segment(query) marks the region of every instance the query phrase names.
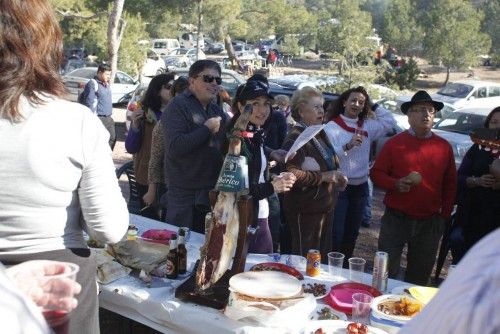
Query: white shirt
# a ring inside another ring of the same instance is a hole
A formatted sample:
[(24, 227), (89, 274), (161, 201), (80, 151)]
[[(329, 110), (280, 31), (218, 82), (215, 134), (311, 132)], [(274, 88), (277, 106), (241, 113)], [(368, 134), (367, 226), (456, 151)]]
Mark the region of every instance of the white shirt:
[(44, 97), (45, 104), (32, 106), (24, 96), (20, 102), (20, 111), (25, 116), (21, 122), (13, 123), (9, 120), (0, 118), (0, 248), (2, 256), (46, 251), (69, 248), (86, 248), (82, 228), (95, 238), (104, 242), (117, 242), (125, 235), (128, 225), (128, 211), (117, 180), (108, 141), (109, 135), (98, 118), (82, 105), (54, 98)]
[[(328, 122), (324, 129), (339, 158), (340, 164), (340, 170), (348, 179), (348, 184), (354, 185), (358, 185), (367, 181), (369, 172), (369, 162), (371, 142), (383, 136), (395, 126), (396, 122), (391, 112), (378, 105), (375, 112), (377, 119), (365, 119), (362, 129), (367, 132), (368, 137), (363, 136), (363, 140), (361, 146), (356, 146), (344, 153), (343, 146), (351, 141), (354, 134), (345, 130), (336, 123), (332, 121)], [(347, 125), (353, 128), (357, 128), (358, 118), (354, 119), (341, 115), (340, 116)]]
[[(264, 199), (260, 200), (259, 201), (258, 219), (265, 219), (269, 217), (269, 204), (267, 198)], [(259, 176), (259, 183), (265, 183), (265, 177), (264, 177), (267, 167), (267, 159), (265, 155), (263, 147), (261, 145), (261, 162), (262, 162), (261, 166), (261, 170)]]
[(400, 330), (399, 334), (415, 334), (428, 333), (451, 334), (489, 334), (500, 333), (500, 227), (493, 231), (478, 242), (464, 257), (446, 280), (442, 284), (438, 293), (422, 311), (404, 327)]

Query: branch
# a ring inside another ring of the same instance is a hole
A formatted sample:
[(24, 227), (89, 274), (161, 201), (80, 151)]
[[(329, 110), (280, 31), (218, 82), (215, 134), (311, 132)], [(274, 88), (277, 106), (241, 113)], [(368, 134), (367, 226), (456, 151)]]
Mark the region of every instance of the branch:
[(240, 12), (240, 13), (237, 17), (238, 19), (242, 18), (245, 14), (249, 14), (256, 13), (263, 14), (267, 14), (267, 12), (266, 11), (252, 10), (246, 10), (248, 11), (244, 11)]
[(99, 12), (91, 15), (90, 16), (86, 16), (83, 14), (77, 12), (73, 12), (69, 10), (64, 11), (57, 9), (56, 8), (56, 13), (57, 13), (65, 18), (74, 19), (81, 19), (88, 20), (97, 18), (104, 15), (109, 15), (110, 13), (106, 11)]

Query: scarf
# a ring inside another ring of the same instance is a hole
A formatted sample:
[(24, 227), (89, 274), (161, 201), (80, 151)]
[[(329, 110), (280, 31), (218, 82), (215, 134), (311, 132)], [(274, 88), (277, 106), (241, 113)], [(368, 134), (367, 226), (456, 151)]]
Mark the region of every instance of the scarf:
[[(313, 145), (319, 152), (325, 161), (327, 165), (328, 171), (339, 169), (339, 161), (334, 149), (330, 142), (328, 140), (322, 143), (315, 137), (313, 137), (312, 140)], [(308, 126), (301, 121), (296, 123), (296, 127), (297, 126), (304, 129)]]
[[(332, 120), (342, 128), (348, 132), (352, 133), (356, 133), (356, 129), (347, 125), (340, 115), (337, 116), (332, 119)], [(360, 130), (363, 126), (364, 120), (358, 119), (357, 124), (358, 128), (360, 128)], [(359, 133), (366, 137), (368, 137), (368, 134), (366, 130), (363, 130)]]

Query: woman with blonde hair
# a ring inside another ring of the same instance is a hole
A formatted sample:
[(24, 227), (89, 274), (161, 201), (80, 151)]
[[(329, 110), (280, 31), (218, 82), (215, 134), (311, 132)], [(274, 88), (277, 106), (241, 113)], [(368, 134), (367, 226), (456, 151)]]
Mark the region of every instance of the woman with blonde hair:
[[(287, 224), (291, 232), (292, 253), (304, 256), (309, 249), (319, 249), (323, 259), (327, 259), (327, 254), (331, 249), (331, 234), (332, 214), (336, 199), (336, 189), (344, 190), (348, 180), (338, 170), (339, 164), (337, 155), (331, 143), (322, 129), (318, 134), (297, 151), (295, 156), (286, 163), (286, 170), (295, 175), (296, 181), (291, 191), (284, 194), (284, 210)], [(289, 150), (298, 137), (307, 127), (321, 125), (324, 117), (323, 98), (320, 91), (311, 87), (305, 87), (294, 92), (291, 102), (293, 119), (297, 122), (288, 135), (283, 146), (284, 150)]]
[(62, 58), (62, 36), (58, 22), (47, 0), (10, 0), (0, 2), (0, 67), (2, 71), (0, 78), (0, 186), (0, 261), (8, 266), (31, 260), (53, 260), (76, 263), (80, 268), (76, 279), (83, 289), (77, 297), (78, 306), (69, 316), (69, 333), (99, 333), (98, 306), (96, 282), (96, 262), (84, 239), (84, 230), (94, 239), (106, 243), (116, 243), (125, 235), (128, 225), (128, 210), (117, 181), (111, 151), (108, 143), (109, 135), (100, 120), (85, 106), (63, 100), (65, 89), (58, 71)]

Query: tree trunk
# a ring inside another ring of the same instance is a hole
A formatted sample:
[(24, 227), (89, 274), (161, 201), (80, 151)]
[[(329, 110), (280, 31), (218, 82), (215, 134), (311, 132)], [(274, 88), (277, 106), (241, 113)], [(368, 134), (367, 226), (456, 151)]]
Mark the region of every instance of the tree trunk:
[(108, 56), (111, 67), (111, 76), (110, 83), (114, 83), (114, 78), (117, 70), (118, 52), (121, 40), (125, 26), (125, 23), (121, 19), (122, 14), (125, 0), (113, 0), (113, 7), (109, 17), (107, 35)]
[(198, 0), (198, 18), (197, 37), (197, 45), (196, 60), (199, 60), (200, 48), (200, 37), (202, 26), (202, 18), (203, 20), (202, 12), (202, 8), (203, 0)]
[(446, 77), (444, 84), (442, 85), (445, 86), (448, 82), (450, 75), (450, 66), (448, 64), (447, 68)]
[(236, 56), (232, 44), (230, 35), (226, 35), (225, 39), (224, 37), (225, 48), (226, 48), (230, 63), (231, 62), (236, 61)]

